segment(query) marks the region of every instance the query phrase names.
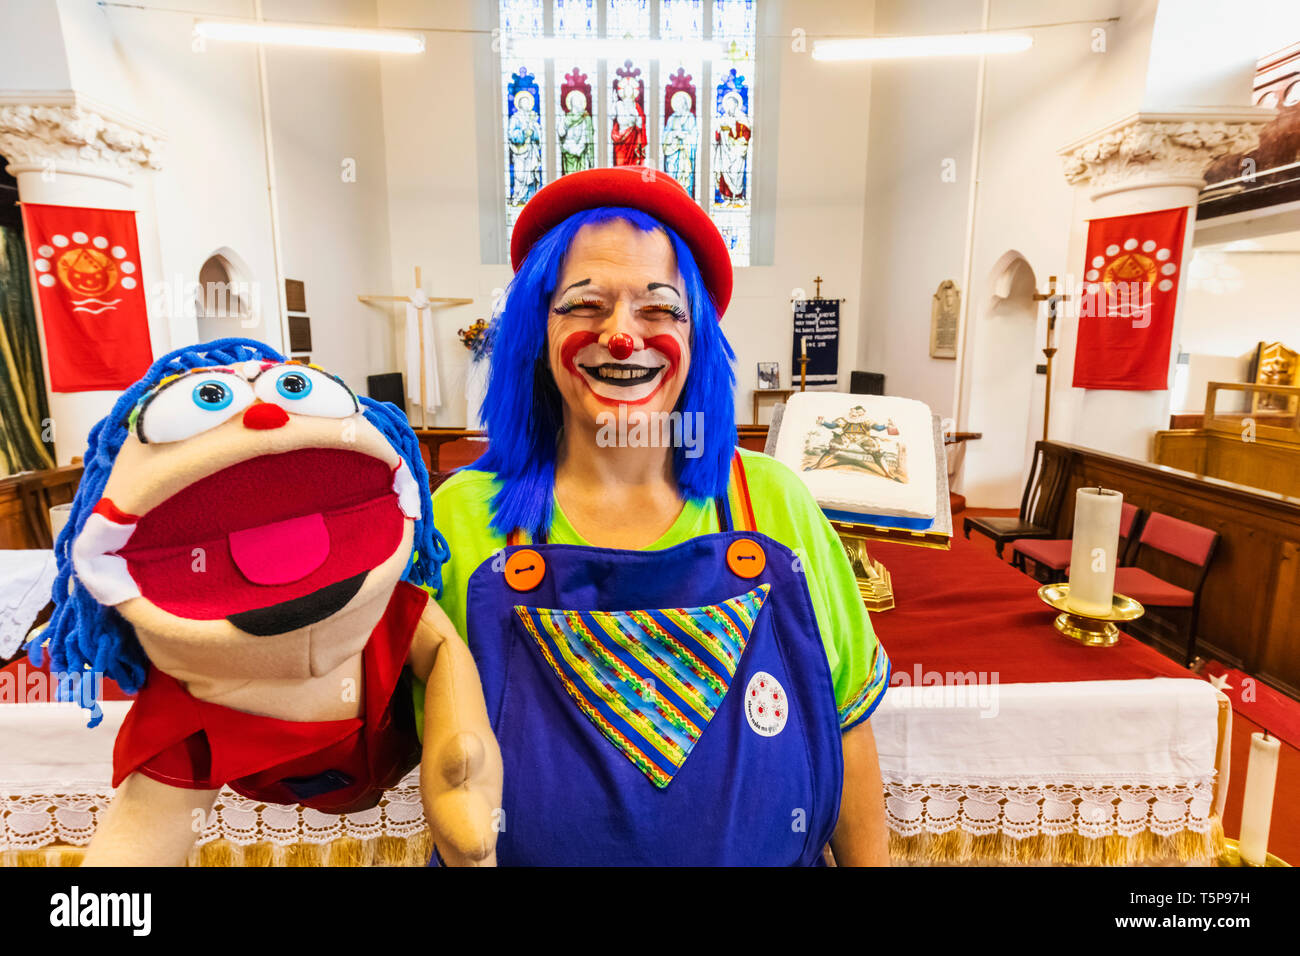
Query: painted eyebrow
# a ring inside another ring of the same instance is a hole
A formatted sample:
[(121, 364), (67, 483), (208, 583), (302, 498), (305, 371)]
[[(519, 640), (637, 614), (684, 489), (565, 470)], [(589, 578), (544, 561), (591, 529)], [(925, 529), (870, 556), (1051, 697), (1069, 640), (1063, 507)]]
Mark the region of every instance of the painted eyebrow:
[(587, 278), (574, 283), (573, 283), (565, 288), (560, 294), (562, 295), (566, 293), (571, 289), (588, 285), (593, 281), (589, 278)]
[(673, 291), (681, 299), (681, 293), (672, 285), (668, 283), (652, 282), (647, 284), (647, 291), (653, 291), (660, 288), (667, 288)]

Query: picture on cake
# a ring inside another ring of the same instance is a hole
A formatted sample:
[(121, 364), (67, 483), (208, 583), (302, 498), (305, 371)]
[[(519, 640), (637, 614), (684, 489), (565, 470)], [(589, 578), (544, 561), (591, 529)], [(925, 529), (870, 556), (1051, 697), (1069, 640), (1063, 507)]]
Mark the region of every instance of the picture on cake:
[(805, 434), (801, 469), (806, 472), (825, 471), (877, 475), (902, 484), (908, 483), (906, 446), (893, 416), (881, 421), (873, 419), (862, 405), (855, 405), (834, 420), (818, 414), (815, 427)]

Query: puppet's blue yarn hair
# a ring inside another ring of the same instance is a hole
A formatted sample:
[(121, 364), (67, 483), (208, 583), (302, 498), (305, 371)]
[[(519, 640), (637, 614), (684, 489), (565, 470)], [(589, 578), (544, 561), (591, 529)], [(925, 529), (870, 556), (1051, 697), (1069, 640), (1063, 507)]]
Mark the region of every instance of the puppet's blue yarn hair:
[(601, 207), (578, 212), (560, 223), (534, 244), (506, 291), (503, 304), (489, 326), (486, 345), (491, 355), (488, 385), (481, 412), (488, 439), (488, 450), (468, 468), (495, 473), (500, 485), (493, 498), (491, 528), (503, 536), (518, 528), (536, 539), (548, 529), (552, 521), (555, 468), (563, 416), (562, 400), (550, 370), (547, 354), (547, 332), (550, 307), (565, 255), (575, 235), (584, 226), (623, 220), (643, 231), (663, 231), (672, 245), (690, 309), (690, 369), (675, 411), (700, 414), (702, 454), (692, 459), (681, 446), (674, 448), (672, 467), (683, 499), (704, 501), (726, 494), (731, 459), (737, 440), (734, 406), (734, 352), (720, 329), (715, 306), (689, 248), (675, 232), (650, 215), (629, 207)]
[[(60, 699), (75, 700), (91, 712), (90, 727), (97, 726), (103, 718), (98, 699), (100, 676), (114, 679), (126, 693), (137, 693), (144, 681), (149, 663), (129, 623), (113, 608), (99, 605), (76, 576), (72, 564), (72, 544), (102, 495), (112, 467), (128, 434), (126, 420), (141, 397), (164, 378), (190, 369), (233, 364), (250, 360), (284, 361), (284, 356), (264, 344), (249, 339), (227, 338), (170, 352), (156, 360), (142, 378), (122, 393), (107, 416), (92, 427), (84, 460), (83, 475), (66, 524), (54, 544), (57, 572), (51, 595), (56, 608), (46, 629), (26, 647), (36, 667), (48, 656), (51, 673), (70, 676), (56, 682)], [(441, 589), (441, 563), (447, 559), (447, 545), (433, 525), (427, 474), (417, 441), (404, 416), (394, 405), (361, 398), (365, 416), (401, 455), (420, 489), (425, 489), (415, 530), (415, 547), (419, 555), (403, 576), (407, 580)]]

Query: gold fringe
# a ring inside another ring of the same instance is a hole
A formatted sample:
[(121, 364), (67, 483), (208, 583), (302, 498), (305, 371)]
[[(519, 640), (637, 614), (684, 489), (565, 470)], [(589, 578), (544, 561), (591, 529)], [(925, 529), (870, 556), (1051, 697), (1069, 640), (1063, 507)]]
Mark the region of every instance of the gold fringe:
[(1114, 834), (1099, 838), (1088, 838), (1077, 833), (1042, 835), (1017, 839), (1002, 833), (975, 836), (961, 830), (904, 837), (890, 831), (890, 850), (892, 862), (897, 865), (922, 866), (947, 865), (1048, 865), (1071, 866), (1215, 865), (1224, 852), (1225, 842), (1221, 820), (1214, 816), (1209, 832), (1203, 834), (1185, 830), (1166, 838), (1146, 829), (1130, 838)]
[[(432, 850), (432, 840), (429, 831), (425, 830), (410, 837), (381, 836), (366, 840), (340, 838), (327, 845), (299, 843), (284, 847), (264, 842), (243, 847), (222, 839), (192, 849), (186, 865), (219, 868), (248, 867), (357, 867), (380, 866), (416, 867), (426, 865)], [(33, 850), (0, 852), (0, 867), (75, 867), (81, 864), (86, 848), (64, 845), (56, 845)]]
[[(1187, 865), (1215, 865), (1226, 847), (1222, 822), (1216, 815), (1207, 834), (1183, 831), (1166, 838), (1146, 830), (1132, 837), (1112, 835), (1102, 838), (1086, 838), (1077, 833), (1016, 839), (1003, 834), (974, 836), (961, 830), (905, 837), (890, 832), (890, 853), (894, 865), (926, 866), (943, 865), (1021, 865), (1122, 866), (1176, 864)], [(239, 846), (222, 839), (192, 850), (188, 863), (192, 866), (217, 867), (424, 866), (433, 848), (428, 830), (410, 837), (381, 836), (366, 841), (343, 837), (326, 846), (301, 843), (283, 847), (267, 843)], [(54, 846), (35, 850), (8, 851), (0, 855), (0, 867), (76, 867), (82, 862), (84, 847)]]

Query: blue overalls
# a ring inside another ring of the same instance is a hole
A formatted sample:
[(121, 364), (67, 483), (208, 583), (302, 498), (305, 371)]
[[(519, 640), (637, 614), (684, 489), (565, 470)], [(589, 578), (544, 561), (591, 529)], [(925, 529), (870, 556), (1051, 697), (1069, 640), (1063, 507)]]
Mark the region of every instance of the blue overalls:
[[(756, 530), (734, 530), (726, 496), (715, 501), (721, 530), (664, 550), (632, 551), (570, 545), (514, 543), (475, 570), (468, 583), (468, 637), (504, 762), (503, 816), (496, 849), (500, 865), (817, 865), (837, 821), (843, 778), (841, 735), (832, 681), (804, 575), (795, 552)], [(739, 473), (745, 513), (752, 516)]]

